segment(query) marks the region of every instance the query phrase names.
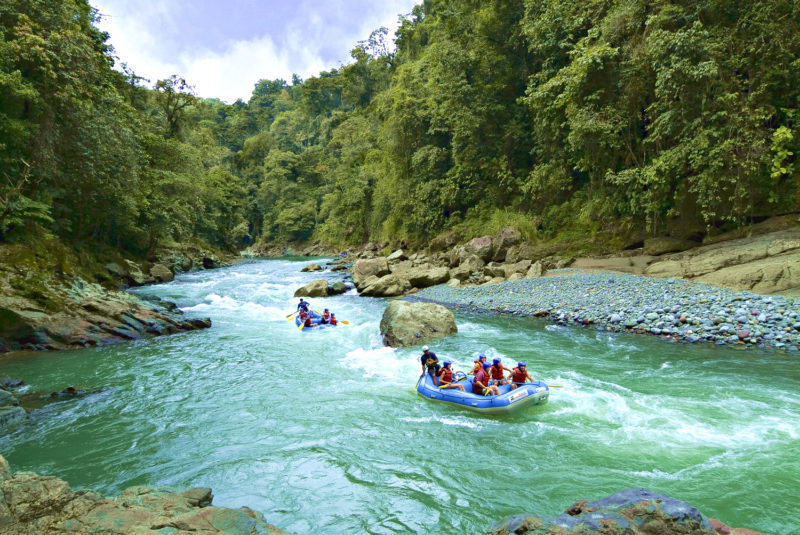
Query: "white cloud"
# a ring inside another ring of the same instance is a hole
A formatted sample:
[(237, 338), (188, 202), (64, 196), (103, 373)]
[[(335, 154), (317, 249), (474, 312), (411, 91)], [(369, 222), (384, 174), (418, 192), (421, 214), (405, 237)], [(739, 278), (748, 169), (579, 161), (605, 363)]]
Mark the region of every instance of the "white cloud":
[[(127, 63), (132, 70), (152, 82), (176, 74), (185, 78), (201, 97), (216, 97), (230, 103), (239, 98), (248, 101), (256, 82), (261, 79), (283, 78), (289, 81), (293, 72), (305, 79), (348, 62), (349, 52), (359, 40), (366, 39), (372, 30), (384, 25), (392, 31), (397, 27), (397, 14), (410, 11), (415, 2), (411, 0), (398, 0), (370, 3), (360, 7), (353, 1), (301, 2), (291, 20), (279, 21), (272, 35), (262, 34), (239, 39), (242, 29), (231, 28), (225, 33), (225, 7), (221, 2), (218, 18), (209, 17), (208, 38), (200, 44), (184, 36), (190, 33), (182, 24), (186, 24), (180, 2), (130, 2), (126, 0), (93, 0), (102, 15), (106, 15), (98, 26), (110, 34), (110, 42), (114, 47), (121, 62)], [(359, 24), (353, 24), (354, 13), (358, 15)], [(264, 17), (259, 13), (253, 13), (253, 17)]]

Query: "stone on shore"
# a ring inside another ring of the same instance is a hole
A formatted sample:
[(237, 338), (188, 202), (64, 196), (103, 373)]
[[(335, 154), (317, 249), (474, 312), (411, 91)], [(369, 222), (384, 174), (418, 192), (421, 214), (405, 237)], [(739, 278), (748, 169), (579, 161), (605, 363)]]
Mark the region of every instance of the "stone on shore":
[(280, 535), (282, 531), (266, 522), (262, 515), (248, 508), (232, 509), (212, 506), (213, 495), (210, 488), (194, 488), (181, 492), (139, 486), (124, 490), (117, 498), (106, 498), (94, 492), (72, 491), (67, 483), (57, 478), (25, 472), (12, 473), (6, 460), (0, 455), (0, 530), (4, 535), (59, 534), (71, 534), (90, 533), (99, 535), (164, 534), (221, 535)]
[(393, 301), (385, 310), (380, 325), (380, 331), (383, 337), (385, 345), (393, 347), (407, 347), (425, 343), (457, 333), (457, 329), (454, 319), (454, 314), (443, 306), (431, 303), (411, 303), (404, 301)]
[(402, 295), (412, 288), (407, 280), (401, 278), (394, 274), (388, 274), (378, 278), (372, 278), (367, 280), (367, 285), (361, 291), (359, 295), (371, 297), (392, 297)]
[(389, 274), (390, 270), (387, 260), (383, 257), (358, 260), (353, 267), (353, 281), (356, 287), (359, 291), (366, 286), (366, 282), (373, 276), (379, 278)]
[(160, 282), (160, 283), (172, 281), (174, 278), (174, 274), (169, 268), (162, 264), (154, 264), (150, 270), (150, 274), (156, 282)]
[(731, 535), (760, 535), (753, 531), (734, 529), (706, 517), (695, 508), (684, 502), (646, 489), (625, 489), (600, 500), (590, 501), (583, 500), (575, 503), (562, 514), (552, 519), (535, 515), (518, 515), (508, 517), (490, 528), (488, 535), (526, 534), (535, 535), (601, 534), (606, 535), (652, 535), (656, 534), (707, 535), (718, 535), (723, 533)]
[(301, 272), (313, 272), (324, 271), (324, 268), (318, 264), (314, 263), (304, 266), (301, 270)]
[(419, 288), (423, 288), (446, 282), (450, 277), (450, 272), (448, 268), (444, 267), (438, 267), (427, 266), (409, 269), (406, 275), (412, 287)]

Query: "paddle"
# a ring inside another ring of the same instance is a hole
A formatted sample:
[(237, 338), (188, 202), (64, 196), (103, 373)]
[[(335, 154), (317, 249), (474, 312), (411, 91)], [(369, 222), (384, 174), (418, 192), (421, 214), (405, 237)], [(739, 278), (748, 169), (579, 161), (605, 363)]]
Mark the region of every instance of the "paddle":
[(289, 319), (296, 314), (297, 314), (298, 311), (296, 311), (286, 316), (287, 319)]
[[(550, 384), (546, 385), (550, 388), (563, 388), (563, 385), (548, 385)], [(521, 385), (530, 384), (532, 383), (526, 383), (514, 382), (510, 384)]]

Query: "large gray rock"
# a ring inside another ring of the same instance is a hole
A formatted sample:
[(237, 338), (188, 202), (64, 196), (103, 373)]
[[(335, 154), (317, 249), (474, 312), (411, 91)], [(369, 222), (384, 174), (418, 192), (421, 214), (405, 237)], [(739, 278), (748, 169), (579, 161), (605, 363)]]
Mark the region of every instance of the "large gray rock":
[(411, 303), (404, 301), (393, 301), (385, 310), (380, 325), (380, 329), (385, 345), (396, 347), (406, 347), (425, 343), (457, 333), (453, 313), (441, 305), (430, 303)]
[(475, 238), (466, 244), (465, 248), (469, 254), (478, 256), (482, 261), (487, 262), (491, 260), (493, 255), (493, 247), (492, 238), (489, 236), (481, 236), (483, 237)]
[(73, 492), (67, 483), (57, 478), (22, 472), (12, 474), (5, 459), (0, 455), (0, 530), (4, 535), (71, 534), (121, 535), (167, 533), (201, 535), (281, 535), (282, 531), (268, 524), (260, 514), (248, 508), (232, 509), (211, 506), (213, 497), (210, 488), (192, 488), (180, 493), (146, 487), (131, 487), (115, 498), (106, 498), (94, 492), (81, 491)]
[(360, 295), (372, 297), (390, 297), (402, 295), (410, 289), (411, 285), (406, 280), (401, 278), (394, 274), (389, 274), (382, 277), (369, 279), (369, 283), (360, 291)]
[(171, 282), (174, 278), (174, 274), (169, 268), (162, 264), (156, 264), (151, 267), (150, 271), (150, 275), (158, 282)]
[(405, 253), (402, 249), (399, 249), (390, 254), (387, 258), (388, 263), (398, 262), (409, 259), (408, 258)]
[(656, 237), (654, 238), (649, 238), (644, 240), (644, 245), (643, 250), (644, 254), (656, 256), (672, 252), (683, 251), (691, 248), (696, 244), (690, 241), (672, 237)]
[(476, 273), (480, 271), (485, 265), (483, 260), (476, 255), (472, 255), (467, 258), (456, 267), (450, 270), (450, 277), (462, 281), (469, 279)]
[(324, 268), (318, 264), (314, 263), (304, 266), (301, 270), (301, 272), (313, 272), (324, 271)]
[(318, 279), (320, 280), (315, 280), (297, 289), (294, 293), (294, 297), (325, 297), (329, 296), (328, 283), (325, 279)]
[(529, 260), (520, 260), (519, 262), (511, 264), (506, 264), (504, 267), (504, 276), (507, 278), (511, 277), (512, 274), (526, 274), (531, 266), (532, 262)]
[(413, 268), (406, 273), (407, 278), (412, 287), (423, 288), (446, 282), (450, 277), (449, 268), (443, 267), (421, 266), (417, 268)]
[(544, 273), (545, 270), (543, 266), (541, 261), (535, 261), (530, 267), (527, 272), (525, 276), (527, 278), (532, 278), (541, 277)]
[(506, 256), (509, 248), (519, 245), (522, 237), (520, 231), (513, 227), (506, 227), (501, 230), (499, 234), (493, 238), (492, 242), (493, 254), (492, 260), (499, 262), (507, 261)]
[(388, 262), (385, 257), (358, 260), (352, 268), (353, 276), (353, 281), (356, 287), (360, 290), (365, 287), (365, 283), (369, 278), (374, 276), (379, 278), (390, 273)]

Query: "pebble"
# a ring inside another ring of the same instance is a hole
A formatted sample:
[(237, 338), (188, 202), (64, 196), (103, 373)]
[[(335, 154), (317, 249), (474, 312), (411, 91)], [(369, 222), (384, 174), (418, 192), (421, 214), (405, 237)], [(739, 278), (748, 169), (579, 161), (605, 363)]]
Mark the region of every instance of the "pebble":
[(749, 292), (724, 289), (684, 280), (669, 280), (624, 274), (572, 273), (567, 269), (553, 271), (551, 276), (498, 283), (493, 285), (454, 287), (443, 285), (426, 288), (407, 299), (435, 302), (455, 308), (464, 308), (480, 312), (547, 317), (562, 324), (591, 325), (610, 332), (631, 332), (651, 334), (666, 340), (693, 343), (700, 341), (744, 347), (763, 346), (795, 353), (800, 347), (800, 300), (778, 296), (765, 296)]

